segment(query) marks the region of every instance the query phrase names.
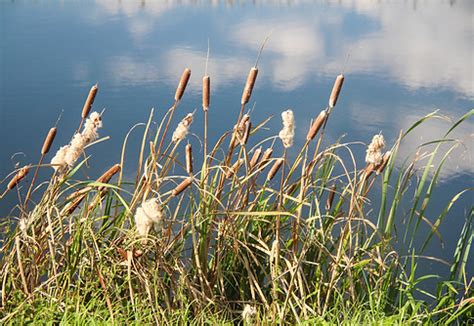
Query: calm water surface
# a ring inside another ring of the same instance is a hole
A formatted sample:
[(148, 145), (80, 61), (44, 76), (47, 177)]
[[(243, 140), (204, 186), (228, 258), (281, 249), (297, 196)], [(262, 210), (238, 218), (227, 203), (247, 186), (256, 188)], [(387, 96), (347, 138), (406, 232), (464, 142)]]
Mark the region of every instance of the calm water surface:
[[(200, 83), (205, 67), (208, 39), (210, 44), (209, 74), (212, 80), (211, 126), (210, 135), (212, 139), (229, 129), (238, 112), (241, 92), (249, 68), (254, 64), (260, 44), (268, 34), (272, 33), (260, 61), (260, 72), (251, 102), (253, 121), (260, 121), (271, 115), (275, 116), (261, 137), (276, 135), (281, 127), (280, 112), (288, 107), (295, 111), (297, 143), (302, 143), (311, 119), (325, 106), (335, 76), (344, 69), (346, 79), (340, 100), (328, 126), (328, 143), (345, 134), (345, 141), (369, 142), (373, 134), (382, 131), (390, 147), (400, 131), (422, 116), (437, 109), (451, 119), (456, 119), (473, 107), (474, 92), (473, 81), (473, 1), (231, 1), (5, 1), (0, 1), (0, 179), (4, 178), (18, 161), (22, 164), (37, 160), (44, 136), (63, 110), (53, 152), (61, 144), (67, 143), (78, 124), (83, 103), (91, 85), (99, 81), (100, 90), (93, 107), (97, 110), (106, 109), (101, 134), (112, 138), (90, 150), (92, 168), (88, 174), (95, 176), (119, 160), (122, 141), (126, 133), (136, 122), (145, 122), (153, 106), (157, 121), (172, 103), (175, 88), (183, 68), (190, 67), (193, 73), (189, 87), (176, 115), (178, 119), (196, 109), (194, 132), (201, 136)], [(435, 212), (443, 208), (454, 194), (467, 187), (471, 187), (474, 174), (472, 161), (474, 124), (472, 118), (454, 133), (453, 137), (464, 141), (443, 171), (431, 210)], [(445, 241), (444, 247), (437, 241), (429, 251), (450, 262), (460, 229), (473, 200), (472, 193), (463, 197), (448, 216), (441, 232)], [(421, 129), (401, 146), (401, 158), (414, 154), (418, 143), (439, 137), (447, 130), (449, 122), (436, 120)], [(16, 199), (11, 195), (0, 202), (0, 214), (6, 215)], [(141, 138), (138, 133), (131, 138), (129, 156), (134, 158)], [(365, 145), (355, 145), (356, 157), (362, 166)], [(133, 175), (135, 161), (125, 166), (126, 175)], [(189, 141), (200, 144), (192, 135)]]

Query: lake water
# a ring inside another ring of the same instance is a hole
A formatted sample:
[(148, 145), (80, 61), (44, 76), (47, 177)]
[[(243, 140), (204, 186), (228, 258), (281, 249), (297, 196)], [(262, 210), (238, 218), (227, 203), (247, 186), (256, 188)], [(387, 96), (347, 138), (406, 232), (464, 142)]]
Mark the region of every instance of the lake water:
[[(176, 114), (177, 119), (196, 109), (194, 132), (201, 136), (202, 117), (200, 94), (201, 77), (204, 73), (208, 41), (210, 45), (208, 71), (212, 81), (212, 101), (209, 115), (211, 140), (231, 128), (238, 112), (242, 88), (249, 69), (255, 62), (261, 42), (271, 33), (259, 64), (260, 71), (249, 108), (253, 106), (252, 119), (257, 122), (274, 115), (264, 136), (276, 135), (281, 127), (280, 112), (290, 107), (295, 111), (297, 144), (303, 142), (310, 121), (326, 104), (335, 76), (344, 70), (346, 80), (337, 106), (328, 125), (327, 144), (345, 134), (345, 141), (370, 142), (373, 135), (382, 131), (390, 147), (400, 132), (421, 116), (435, 110), (455, 120), (472, 108), (474, 96), (473, 77), (473, 1), (289, 1), (113, 1), (5, 1), (0, 1), (0, 179), (4, 178), (18, 161), (22, 164), (37, 161), (43, 138), (63, 111), (52, 153), (61, 144), (66, 144), (79, 123), (82, 106), (92, 84), (99, 82), (100, 89), (94, 105), (95, 110), (106, 108), (101, 135), (112, 137), (108, 142), (99, 144), (88, 152), (92, 155), (90, 176), (95, 176), (119, 160), (121, 145), (127, 131), (138, 122), (145, 122), (153, 106), (157, 120), (171, 105), (177, 81), (185, 66), (193, 69), (190, 84)], [(451, 136), (463, 141), (444, 169), (432, 208), (433, 212), (441, 210), (455, 193), (472, 186), (474, 173), (472, 165), (474, 123), (471, 118)], [(461, 226), (473, 202), (472, 192), (461, 198), (447, 218), (441, 232), (445, 241), (444, 247), (437, 242), (429, 251), (450, 262)], [(448, 121), (436, 120), (414, 133), (413, 137), (402, 144), (400, 158), (413, 154), (418, 144), (441, 136), (449, 126)], [(7, 215), (16, 197), (11, 194), (0, 202), (0, 215)], [(131, 137), (129, 157), (135, 156), (142, 135), (138, 133)], [(365, 148), (355, 144), (356, 155), (362, 167)], [(125, 175), (132, 175), (136, 167), (133, 162), (125, 166)]]

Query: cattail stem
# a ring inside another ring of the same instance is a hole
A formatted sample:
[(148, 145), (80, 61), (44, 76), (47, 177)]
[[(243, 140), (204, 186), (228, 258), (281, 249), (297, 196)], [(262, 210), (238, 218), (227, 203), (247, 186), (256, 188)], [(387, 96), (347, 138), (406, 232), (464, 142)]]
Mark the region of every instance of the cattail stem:
[(24, 211), (26, 214), (28, 207), (28, 202), (31, 195), (31, 193), (38, 175), (40, 166), (41, 166), (44, 158), (44, 154), (41, 154), (38, 164), (35, 169), (35, 171), (32, 180), (28, 189), (27, 194), (25, 198), (24, 205)]

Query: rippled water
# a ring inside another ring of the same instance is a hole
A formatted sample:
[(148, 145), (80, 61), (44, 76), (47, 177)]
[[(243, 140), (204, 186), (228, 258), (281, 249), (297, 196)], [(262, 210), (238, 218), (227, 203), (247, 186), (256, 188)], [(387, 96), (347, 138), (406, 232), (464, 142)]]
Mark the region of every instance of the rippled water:
[[(283, 109), (292, 108), (296, 115), (297, 143), (304, 139), (311, 118), (324, 108), (335, 76), (344, 69), (346, 81), (337, 107), (328, 126), (328, 141), (333, 141), (345, 134), (345, 141), (369, 142), (373, 134), (382, 131), (390, 146), (401, 131), (418, 118), (436, 109), (451, 119), (456, 119), (473, 107), (473, 1), (289, 1), (115, 1), (98, 0), (94, 1), (0, 1), (0, 133), (0, 178), (6, 176), (16, 162), (36, 161), (43, 138), (63, 110), (55, 147), (67, 143), (79, 122), (81, 108), (91, 85), (98, 81), (101, 87), (93, 107), (99, 110), (105, 108), (103, 135), (110, 135), (112, 139), (90, 150), (93, 176), (118, 161), (123, 138), (132, 125), (146, 120), (152, 106), (158, 118), (171, 104), (176, 85), (183, 68), (190, 67), (193, 71), (190, 86), (176, 114), (178, 119), (196, 109), (195, 133), (201, 135), (200, 82), (204, 72), (208, 40), (210, 45), (209, 74), (212, 78), (211, 135), (213, 139), (229, 128), (238, 112), (241, 92), (248, 70), (255, 62), (262, 40), (272, 33), (259, 63), (260, 71), (251, 102), (253, 120), (258, 121), (274, 115), (265, 136), (276, 135), (281, 126), (279, 114)], [(473, 123), (471, 118), (451, 136), (463, 141), (441, 175), (442, 190), (435, 194), (439, 199), (432, 208), (440, 210), (457, 191), (472, 186)], [(449, 122), (436, 120), (418, 131), (401, 146), (401, 158), (414, 153), (418, 143), (439, 137), (447, 130)], [(449, 217), (450, 228), (442, 231), (448, 244), (456, 237), (473, 198), (467, 194)], [(5, 215), (14, 199), (10, 197), (0, 203), (0, 213)], [(449, 244), (438, 252), (449, 261), (454, 247)], [(357, 159), (363, 160), (364, 146), (355, 145)], [(130, 140), (132, 147), (141, 141), (138, 134)], [(136, 167), (130, 164), (124, 168), (131, 175)], [(131, 149), (129, 156), (137, 152)]]

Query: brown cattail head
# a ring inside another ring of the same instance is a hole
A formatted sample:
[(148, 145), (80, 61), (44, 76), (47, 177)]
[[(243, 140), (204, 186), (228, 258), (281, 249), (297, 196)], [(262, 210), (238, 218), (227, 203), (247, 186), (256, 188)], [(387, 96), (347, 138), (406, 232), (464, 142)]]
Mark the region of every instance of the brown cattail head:
[(193, 171), (193, 161), (192, 152), (192, 148), (191, 144), (187, 144), (185, 148), (186, 167), (186, 172), (191, 175), (192, 175)]
[(108, 183), (113, 176), (121, 170), (121, 166), (120, 164), (116, 164), (110, 168), (102, 175), (97, 179), (97, 182), (104, 183)]
[(210, 103), (210, 77), (207, 75), (203, 77), (202, 94), (202, 102), (203, 110), (206, 111), (208, 110)]
[(314, 121), (306, 137), (307, 141), (313, 140), (316, 135), (325, 121), (327, 117), (327, 114), (325, 110), (322, 110), (315, 120)]
[(92, 86), (90, 90), (87, 98), (82, 111), (81, 117), (84, 119), (88, 116), (90, 111), (96, 95), (98, 90), (98, 84), (96, 84)]
[(377, 167), (376, 174), (378, 175), (383, 172), (391, 156), (391, 151), (387, 151), (383, 156), (381, 164)]
[(48, 153), (50, 149), (55, 137), (57, 132), (57, 128), (55, 127), (54, 127), (50, 129), (46, 137), (42, 147), (41, 154), (44, 155)]
[(191, 75), (191, 70), (188, 68), (186, 68), (183, 72), (177, 88), (175, 94), (175, 101), (180, 101), (183, 95)]
[(242, 94), (241, 103), (242, 105), (247, 104), (251, 96), (252, 92), (257, 76), (258, 72), (258, 68), (254, 67), (252, 67), (249, 72), (245, 86)]
[(363, 180), (364, 181), (368, 179), (374, 171), (376, 167), (375, 164), (371, 163), (368, 163), (364, 171), (362, 176)]
[(12, 190), (21, 180), (25, 178), (25, 177), (28, 173), (30, 168), (30, 166), (24, 166), (18, 171), (8, 184), (7, 186), (8, 190)]
[(262, 148), (260, 147), (255, 150), (253, 155), (249, 163), (249, 170), (250, 170), (257, 164), (261, 154), (262, 150)]
[(244, 146), (247, 142), (250, 135), (251, 128), (252, 126), (251, 121), (247, 121), (247, 123), (246, 123), (243, 135), (241, 139), (241, 145)]
[(182, 192), (188, 187), (192, 184), (193, 179), (192, 177), (188, 177), (175, 187), (172, 192), (172, 196), (176, 196), (180, 194)]
[(261, 162), (263, 164), (264, 162), (265, 164), (267, 160), (269, 160), (272, 155), (273, 151), (273, 149), (271, 148), (267, 148), (263, 154)]
[(329, 107), (331, 108), (335, 107), (337, 100), (343, 84), (344, 80), (344, 76), (345, 75), (341, 74), (337, 76), (330, 96), (329, 101)]
[(284, 161), (284, 159), (282, 158), (278, 158), (280, 159), (277, 159), (270, 170), (267, 175), (267, 181), (271, 180), (276, 174), (280, 168)]
[(73, 200), (64, 206), (64, 207), (61, 212), (61, 215), (68, 215), (72, 213), (79, 205), (84, 199), (86, 196), (86, 194), (83, 194)]
[(332, 206), (332, 205), (334, 198), (336, 190), (336, 186), (334, 183), (331, 188), (327, 199), (325, 207), (328, 212)]
[(244, 162), (244, 160), (242, 159), (240, 159), (236, 161), (227, 172), (225, 176), (227, 177), (225, 178), (229, 178), (233, 175), (237, 173), (240, 167)]

